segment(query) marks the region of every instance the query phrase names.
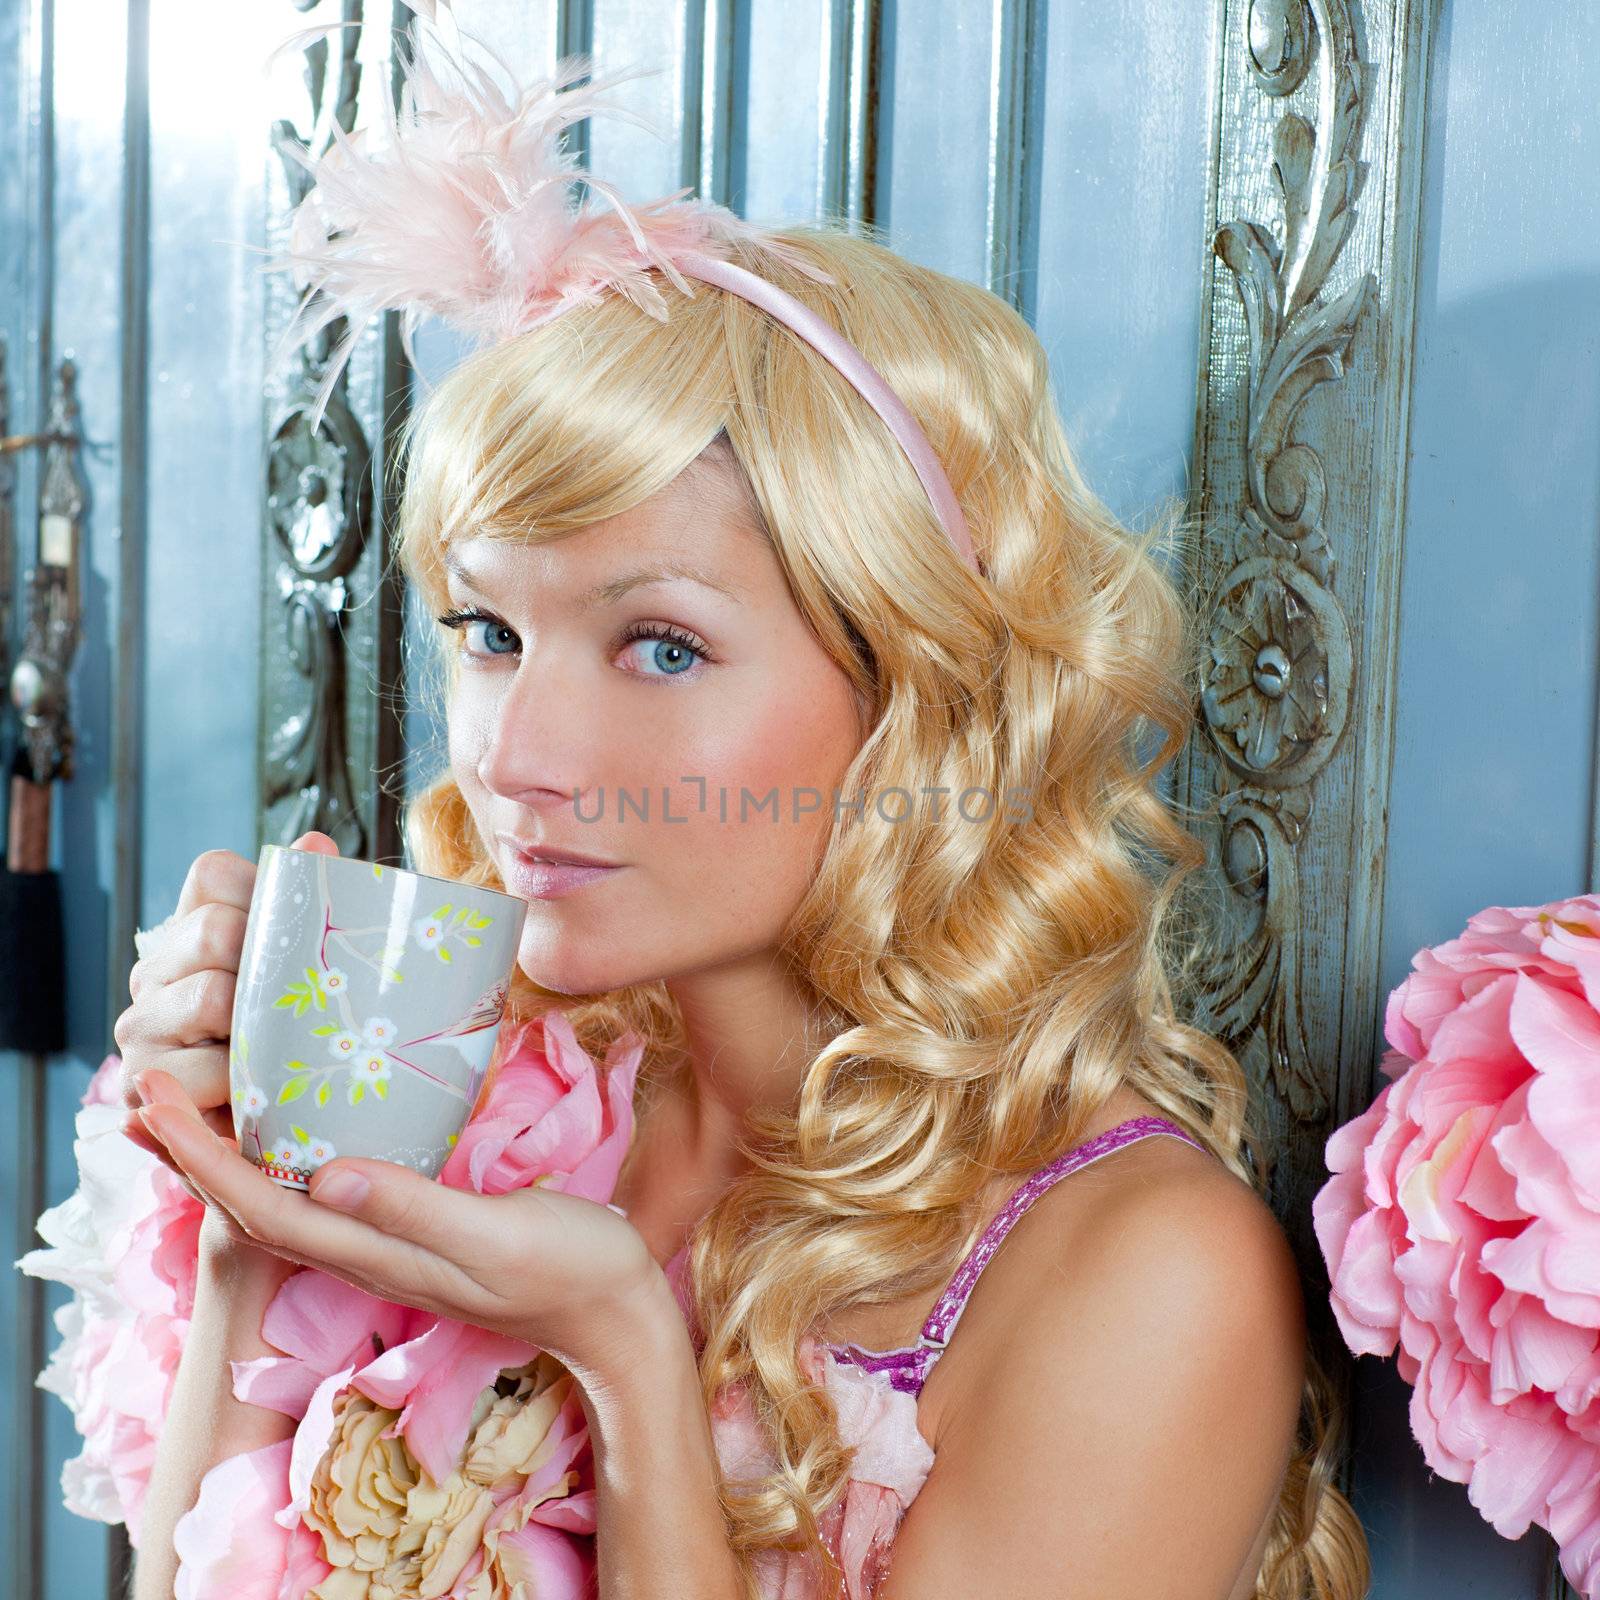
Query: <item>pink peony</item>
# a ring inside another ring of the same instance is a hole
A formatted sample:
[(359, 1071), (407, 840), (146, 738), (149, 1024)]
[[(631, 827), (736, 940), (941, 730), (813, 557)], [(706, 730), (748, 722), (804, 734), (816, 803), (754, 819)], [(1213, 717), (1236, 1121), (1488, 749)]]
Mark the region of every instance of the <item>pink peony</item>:
[[(174, 1548), (180, 1560), (173, 1600), (199, 1600), (204, 1593), (227, 1594), (234, 1600), (299, 1600), (332, 1571), (312, 1530), (298, 1525), (286, 1531), (275, 1523), (274, 1512), (287, 1493), (291, 1440), (283, 1440), (218, 1462), (203, 1478), (195, 1507), (174, 1526)], [(209, 1587), (202, 1587), (197, 1575), (205, 1573)]]
[(77, 1515), (127, 1526), (130, 1545), (138, 1549), (143, 1506), (159, 1433), (193, 1309), (199, 1228), (204, 1208), (160, 1161), (122, 1135), (121, 1058), (112, 1053), (102, 1061), (80, 1101), (74, 1145), (80, 1184), (71, 1197), (40, 1215), (35, 1228), (51, 1248), (30, 1251), (14, 1263), (25, 1273), (67, 1284), (75, 1293), (53, 1316), (62, 1338), (36, 1382), (68, 1404), (84, 1444), (79, 1454), (65, 1463), (61, 1478), (65, 1505)]
[(1356, 1354), (1397, 1355), (1398, 1371), (1413, 1387), (1410, 1422), (1431, 1470), (1468, 1486), (1469, 1500), (1503, 1537), (1516, 1539), (1536, 1522), (1556, 1539), (1565, 1576), (1587, 1600), (1600, 1594), (1600, 896), (1583, 896), (1537, 908), (1489, 908), (1472, 917), (1462, 936), (1415, 955), (1411, 972), (1388, 999), (1382, 1072), (1391, 1079), (1367, 1110), (1332, 1133), (1325, 1148), (1330, 1178), (1313, 1201), (1314, 1226), (1329, 1271), (1331, 1304), (1344, 1339)]

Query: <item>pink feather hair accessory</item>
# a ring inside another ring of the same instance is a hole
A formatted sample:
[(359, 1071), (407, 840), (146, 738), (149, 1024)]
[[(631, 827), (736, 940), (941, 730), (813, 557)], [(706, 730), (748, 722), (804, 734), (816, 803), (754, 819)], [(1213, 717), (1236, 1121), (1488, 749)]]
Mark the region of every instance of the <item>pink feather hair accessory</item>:
[[(822, 283), (834, 280), (773, 233), (685, 190), (642, 203), (625, 203), (615, 186), (582, 167), (560, 141), (567, 126), (603, 114), (648, 127), (648, 121), (602, 97), (617, 84), (642, 74), (637, 67), (594, 77), (589, 57), (568, 56), (551, 76), (525, 85), (478, 40), (472, 43), (494, 69), (444, 45), (436, 17), (448, 5), (408, 1), (436, 35), (425, 53), (415, 41), (403, 54), (400, 104), (385, 107), (380, 136), (333, 127), (332, 142), (321, 156), (298, 155), (313, 183), (292, 215), (287, 248), (269, 267), (292, 273), (303, 297), (276, 351), (279, 361), (342, 318), (346, 326), (327, 363), (314, 402), (318, 418), (370, 320), (388, 310), (400, 312), (402, 342), (411, 357), (416, 326), (432, 314), (484, 346), (514, 337), (569, 309), (616, 291), (660, 321), (669, 316), (654, 271), (691, 296), (690, 277), (740, 295), (780, 320), (832, 362), (867, 399), (903, 447), (957, 553), (974, 573), (980, 570), (960, 504), (923, 429), (882, 376), (835, 328), (777, 285), (727, 258), (732, 245), (765, 254)], [(600, 203), (573, 199), (580, 181)]]

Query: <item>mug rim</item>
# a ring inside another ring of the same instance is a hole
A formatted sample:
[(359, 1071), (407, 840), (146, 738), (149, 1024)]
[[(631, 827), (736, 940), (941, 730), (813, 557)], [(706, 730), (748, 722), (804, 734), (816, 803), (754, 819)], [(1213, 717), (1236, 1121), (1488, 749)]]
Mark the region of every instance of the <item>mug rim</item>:
[(352, 858), (341, 856), (329, 856), (324, 852), (306, 850), (269, 841), (262, 846), (262, 851), (275, 850), (365, 866), (379, 865), (386, 872), (403, 873), (418, 880), (439, 884), (449, 888), (488, 894), (525, 907), (527, 903), (522, 897), (503, 890), (497, 890), (489, 886), (470, 883), (463, 880), (447, 879), (400, 866), (382, 863), (374, 863), (361, 858)]

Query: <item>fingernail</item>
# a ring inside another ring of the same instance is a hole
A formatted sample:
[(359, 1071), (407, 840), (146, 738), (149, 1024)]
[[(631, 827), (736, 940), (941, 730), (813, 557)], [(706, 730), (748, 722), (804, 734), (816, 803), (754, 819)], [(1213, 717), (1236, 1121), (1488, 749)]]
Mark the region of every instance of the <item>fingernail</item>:
[(308, 1191), (314, 1200), (341, 1208), (352, 1208), (361, 1203), (369, 1191), (370, 1184), (363, 1176), (349, 1169), (341, 1169), (329, 1173)]
[(173, 1129), (176, 1136), (180, 1122), (187, 1122), (209, 1132), (204, 1123), (191, 1113), (184, 1113), (174, 1106), (157, 1101), (138, 1109), (138, 1115), (152, 1134), (170, 1148), (173, 1139), (163, 1132), (163, 1125), (155, 1118), (164, 1114), (168, 1120), (166, 1125)]
[(141, 1072), (133, 1077), (132, 1084), (142, 1104), (149, 1105), (152, 1098), (145, 1082), (145, 1075)]

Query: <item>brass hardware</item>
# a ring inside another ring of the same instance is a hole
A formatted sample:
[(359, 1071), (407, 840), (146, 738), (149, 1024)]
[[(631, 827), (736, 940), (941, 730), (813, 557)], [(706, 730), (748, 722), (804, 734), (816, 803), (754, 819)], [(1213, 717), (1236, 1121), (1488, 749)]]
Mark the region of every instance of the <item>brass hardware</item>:
[(7, 445), (43, 442), (46, 451), (40, 475), (37, 561), (27, 577), (26, 620), (22, 649), (10, 674), (9, 695), (20, 715), (28, 779), (41, 786), (73, 776), (74, 731), (69, 714), (68, 675), (81, 629), (80, 573), (86, 493), (77, 468), (78, 436), (75, 364), (68, 359), (59, 366), (46, 433), (1, 441)]
[(16, 453), (26, 449), (54, 445), (74, 447), (80, 442), (75, 435), (63, 433), (46, 432), (37, 434), (0, 437), (0, 455)]

